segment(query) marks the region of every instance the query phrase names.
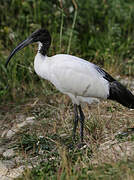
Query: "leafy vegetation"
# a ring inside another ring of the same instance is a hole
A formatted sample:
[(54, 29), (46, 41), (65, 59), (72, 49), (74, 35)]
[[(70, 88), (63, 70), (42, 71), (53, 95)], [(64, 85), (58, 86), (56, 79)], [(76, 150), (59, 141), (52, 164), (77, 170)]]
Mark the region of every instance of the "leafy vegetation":
[[(114, 102), (106, 103), (94, 108), (87, 107), (84, 109), (87, 119), (85, 127), (85, 141), (88, 147), (79, 149), (76, 143), (72, 144), (71, 134), (72, 124), (72, 106), (69, 100), (63, 95), (61, 99), (61, 94), (48, 82), (39, 78), (35, 73), (33, 67), (33, 61), (37, 48), (36, 44), (31, 45), (15, 55), (13, 59), (6, 70), (4, 66), (7, 58), (13, 48), (28, 36), (35, 30), (42, 27), (46, 27), (50, 32), (52, 37), (52, 43), (48, 55), (54, 55), (58, 53), (69, 53), (83, 58), (99, 65), (114, 75), (118, 74), (123, 75), (134, 76), (134, 30), (133, 26), (134, 12), (134, 0), (83, 0), (56, 1), (52, 0), (47, 1), (39, 0), (0, 0), (0, 7), (1, 12), (0, 21), (0, 124), (3, 128), (8, 129), (7, 125), (11, 126), (10, 123), (17, 113), (21, 113), (27, 116), (35, 116), (37, 125), (27, 127), (15, 136), (13, 146), (25, 157), (31, 157), (38, 156), (40, 164), (31, 170), (27, 167), (22, 179), (79, 179), (134, 179), (134, 174), (133, 167), (134, 163), (134, 159), (123, 159), (102, 163), (92, 163), (93, 153), (97, 151), (101, 144), (105, 142), (107, 138), (112, 136), (119, 128), (132, 126), (133, 122), (133, 115), (131, 111), (125, 109), (121, 106), (116, 105)], [(124, 133), (114, 136), (118, 143), (129, 142), (133, 142), (134, 136), (126, 136)], [(91, 113), (90, 122), (89, 119), (89, 109)], [(79, 134), (77, 138), (79, 142)], [(3, 142), (7, 142), (4, 138)]]
[[(35, 74), (33, 70), (33, 61), (37, 47), (36, 45), (28, 47), (16, 55), (10, 64), (7, 70), (5, 69), (4, 65), (7, 58), (12, 49), (21, 41), (25, 39), (31, 32), (41, 27), (46, 27), (50, 32), (52, 36), (52, 44), (48, 55), (53, 55), (57, 53), (69, 53), (84, 58), (100, 65), (106, 69), (112, 72), (116, 71), (127, 75), (133, 75), (134, 69), (133, 63), (134, 55), (134, 30), (133, 26), (134, 10), (134, 2), (131, 0), (127, 1), (121, 0), (100, 1), (96, 0), (92, 1), (87, 0), (85, 1), (55, 1), (51, 0), (47, 2), (42, 0), (37, 1), (33, 0), (24, 1), (22, 0), (1, 0), (0, 5), (1, 12), (0, 21), (0, 56), (1, 60), (0, 67), (1, 76), (0, 81), (0, 96), (2, 100), (9, 98), (16, 99), (21, 93), (21, 96), (34, 96), (37, 89), (41, 91), (42, 87), (46, 86)], [(36, 86), (41, 87), (41, 89), (34, 87)]]

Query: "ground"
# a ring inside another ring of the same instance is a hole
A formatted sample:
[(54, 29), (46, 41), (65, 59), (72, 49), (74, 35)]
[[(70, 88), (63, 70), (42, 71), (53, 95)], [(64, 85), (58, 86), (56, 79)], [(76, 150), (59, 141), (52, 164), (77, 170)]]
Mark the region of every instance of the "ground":
[[(73, 142), (72, 138), (73, 116), (74, 118), (72, 103), (68, 97), (58, 92), (54, 94), (46, 97), (42, 96), (17, 102), (2, 104), (0, 108), (0, 132), (1, 136), (0, 147), (0, 155), (1, 159), (0, 166), (0, 173), (1, 179), (13, 179), (18, 177), (23, 174), (23, 179), (67, 179), (83, 179), (84, 177), (87, 179), (134, 179), (134, 173), (133, 167), (134, 163), (134, 137), (133, 130), (128, 128), (134, 128), (134, 110), (126, 108), (116, 102), (110, 101), (103, 101), (101, 100), (99, 104), (93, 104), (92, 106), (86, 105), (83, 106), (83, 110), (85, 115), (85, 122), (84, 139), (85, 145), (81, 148), (77, 147), (80, 141), (79, 134), (79, 127), (77, 131), (77, 138), (76, 142)], [(122, 82), (127, 84), (132, 91), (134, 90), (133, 84), (134, 80), (127, 80)]]

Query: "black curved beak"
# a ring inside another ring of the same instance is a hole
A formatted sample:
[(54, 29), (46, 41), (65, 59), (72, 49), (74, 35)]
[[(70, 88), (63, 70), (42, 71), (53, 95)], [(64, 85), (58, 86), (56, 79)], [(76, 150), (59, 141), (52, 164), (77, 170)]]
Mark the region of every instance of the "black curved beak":
[(5, 66), (7, 69), (7, 66), (9, 62), (15, 53), (27, 46), (32, 43), (33, 43), (33, 39), (34, 38), (30, 37), (20, 43), (11, 53), (8, 58), (6, 62)]

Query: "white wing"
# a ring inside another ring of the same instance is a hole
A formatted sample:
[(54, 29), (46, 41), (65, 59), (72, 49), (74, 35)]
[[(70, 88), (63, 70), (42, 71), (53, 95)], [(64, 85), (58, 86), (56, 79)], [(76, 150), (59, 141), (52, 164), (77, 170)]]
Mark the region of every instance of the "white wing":
[(50, 80), (56, 87), (58, 89), (62, 92), (67, 94), (71, 94), (76, 97), (78, 96), (87, 97), (106, 98), (109, 94), (109, 84), (107, 80), (103, 78), (103, 75), (98, 72), (95, 65), (89, 62), (77, 57), (69, 55), (61, 54), (50, 57), (51, 64), (50, 73), (51, 73)]

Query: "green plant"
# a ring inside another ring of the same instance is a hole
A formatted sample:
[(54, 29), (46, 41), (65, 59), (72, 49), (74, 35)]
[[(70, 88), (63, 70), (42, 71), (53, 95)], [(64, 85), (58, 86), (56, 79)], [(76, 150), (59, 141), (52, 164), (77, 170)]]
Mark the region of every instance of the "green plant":
[[(33, 0), (24, 1), (20, 0), (2, 0), (0, 3), (1, 14), (0, 19), (0, 59), (1, 57), (0, 70), (1, 75), (0, 84), (0, 97), (2, 100), (11, 99), (17, 99), (20, 95), (33, 97), (36, 93), (40, 92), (44, 85), (35, 74), (33, 70), (33, 61), (37, 47), (36, 45), (25, 48), (22, 52), (17, 54), (9, 65), (8, 70), (5, 69), (4, 64), (10, 52), (19, 42), (23, 40), (32, 32), (36, 29), (42, 27), (46, 27), (50, 32), (52, 36), (52, 44), (48, 55), (53, 55), (57, 53), (69, 53), (86, 59), (98, 64), (111, 71), (115, 71), (115, 69), (122, 74), (133, 75), (134, 44), (133, 33), (134, 35), (133, 24), (134, 10), (133, 8), (134, 2), (130, 0), (130, 1), (117, 0), (103, 1), (98, 0), (90, 1), (89, 0), (83, 1), (76, 1), (72, 0), (66, 1), (55, 1), (51, 0), (48, 2), (41, 0), (37, 1)], [(45, 81), (46, 86), (47, 88), (47, 83)], [(17, 21), (14, 21), (16, 17)]]

